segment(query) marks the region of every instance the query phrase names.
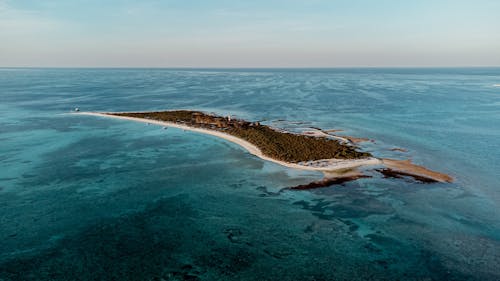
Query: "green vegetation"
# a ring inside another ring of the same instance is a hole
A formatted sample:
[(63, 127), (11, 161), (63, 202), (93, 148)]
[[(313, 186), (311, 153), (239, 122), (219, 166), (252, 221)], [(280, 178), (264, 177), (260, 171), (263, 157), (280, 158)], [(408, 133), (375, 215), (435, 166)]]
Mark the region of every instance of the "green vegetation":
[(370, 157), (369, 153), (357, 151), (353, 146), (342, 144), (335, 140), (322, 137), (318, 137), (308, 136), (277, 131), (265, 125), (262, 125), (258, 122), (250, 122), (242, 120), (212, 115), (197, 111), (178, 110), (178, 111), (147, 112), (125, 113), (112, 113), (112, 115), (132, 117), (171, 122), (195, 127), (221, 131), (243, 139), (257, 146), (262, 152), (266, 156), (283, 161), (294, 163), (306, 161), (335, 158), (342, 159), (356, 159)]

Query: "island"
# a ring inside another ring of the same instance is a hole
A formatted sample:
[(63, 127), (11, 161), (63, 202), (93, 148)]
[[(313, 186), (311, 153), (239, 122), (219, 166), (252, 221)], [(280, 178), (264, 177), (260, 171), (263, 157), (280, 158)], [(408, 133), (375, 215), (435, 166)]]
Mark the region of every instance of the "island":
[(221, 116), (194, 110), (171, 110), (169, 111), (134, 112), (77, 112), (80, 114), (129, 120), (164, 126), (164, 128), (173, 127), (219, 137), (235, 143), (241, 146), (251, 153), (263, 159), (288, 167), (297, 169), (321, 171), (326, 175), (323, 180), (289, 189), (304, 189), (321, 187), (352, 180), (369, 177), (357, 169), (363, 166), (374, 166), (374, 170), (388, 177), (398, 178), (409, 177), (422, 182), (451, 182), (453, 179), (447, 175), (414, 164), (409, 161), (405, 161), (390, 159), (379, 159), (367, 152), (360, 151), (354, 140), (333, 135), (331, 131), (324, 131), (316, 127), (316, 133), (307, 132), (303, 133), (290, 132), (256, 122), (247, 121), (229, 116)]

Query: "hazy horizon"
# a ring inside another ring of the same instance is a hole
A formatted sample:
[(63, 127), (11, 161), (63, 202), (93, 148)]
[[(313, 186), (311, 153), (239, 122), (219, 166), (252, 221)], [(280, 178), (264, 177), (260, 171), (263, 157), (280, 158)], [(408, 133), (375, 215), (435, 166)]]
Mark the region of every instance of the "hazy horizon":
[(188, 66), (184, 67), (156, 66), (0, 66), (0, 69), (103, 69), (101, 70), (110, 69), (154, 69), (163, 70), (161, 69), (170, 70), (281, 70), (322, 70), (361, 69), (402, 69), (400, 70), (409, 69), (409, 70), (416, 69), (471, 69), (496, 69), (500, 68), (500, 66), (493, 65), (495, 66), (343, 66), (321, 67), (310, 67), (306, 66), (296, 67), (292, 66), (288, 67), (274, 67), (270, 66), (254, 67), (248, 67), (244, 66), (240, 67), (194, 67)]
[(99, 1), (68, 1), (0, 0), (0, 67), (33, 67), (206, 68), (330, 68), (355, 67), (500, 67), (500, 18), (497, 14), (500, 9), (500, 1), (485, 0), (475, 1), (424, 0), (410, 3), (392, 0), (380, 1), (330, 1), (324, 0), (302, 1), (230, 1), (226, 0), (206, 1), (142, 1), (138, 3), (129, 0)]

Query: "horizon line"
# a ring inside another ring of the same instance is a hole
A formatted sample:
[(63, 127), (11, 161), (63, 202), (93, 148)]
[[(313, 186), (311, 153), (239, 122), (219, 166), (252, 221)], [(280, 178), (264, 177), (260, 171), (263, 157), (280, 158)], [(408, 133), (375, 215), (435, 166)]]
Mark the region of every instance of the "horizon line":
[(492, 66), (493, 65), (454, 66), (445, 65), (441, 66), (323, 66), (319, 67), (315, 66), (288, 66), (284, 67), (276, 66), (278, 67), (268, 66), (227, 66), (218, 66), (214, 67), (208, 66), (0, 66), (0, 69), (187, 69), (185, 70), (192, 69), (355, 69), (353, 68), (362, 69), (378, 68), (393, 69), (399, 69), (438, 68), (500, 68), (500, 65)]

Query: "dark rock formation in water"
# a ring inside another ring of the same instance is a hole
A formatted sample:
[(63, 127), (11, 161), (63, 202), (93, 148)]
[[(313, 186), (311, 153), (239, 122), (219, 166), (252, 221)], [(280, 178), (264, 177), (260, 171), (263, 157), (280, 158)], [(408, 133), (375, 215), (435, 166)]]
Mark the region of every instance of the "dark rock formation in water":
[(362, 178), (368, 178), (371, 176), (363, 175), (350, 175), (352, 176), (347, 176), (331, 178), (325, 178), (319, 181), (315, 181), (310, 183), (287, 188), (287, 189), (294, 190), (306, 190), (319, 188), (326, 187), (333, 185), (343, 184), (343, 183), (356, 180)]
[(440, 182), (432, 178), (406, 172), (402, 171), (400, 171), (388, 168), (384, 168), (386, 169), (376, 169), (376, 171), (382, 174), (386, 178), (412, 178), (417, 181), (424, 183), (433, 183)]

